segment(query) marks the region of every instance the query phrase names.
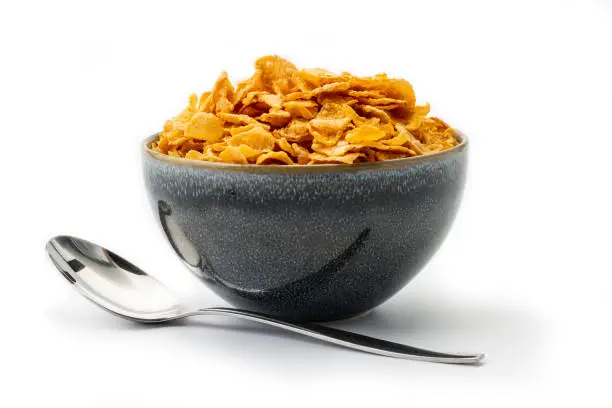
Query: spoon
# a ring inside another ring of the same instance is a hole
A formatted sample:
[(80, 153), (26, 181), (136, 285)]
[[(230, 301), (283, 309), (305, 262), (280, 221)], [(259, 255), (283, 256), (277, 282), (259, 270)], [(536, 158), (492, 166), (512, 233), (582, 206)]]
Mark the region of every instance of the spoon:
[(214, 315), (233, 316), (276, 327), (324, 341), (364, 352), (391, 357), (433, 362), (455, 364), (479, 364), (484, 358), (484, 354), (448, 354), (418, 348), (311, 323), (297, 323), (251, 311), (221, 307), (191, 310), (180, 304), (174, 295), (157, 280), (126, 260), (106, 249), (93, 243), (72, 236), (58, 236), (51, 239), (46, 246), (46, 250), (52, 261), (65, 278), (84, 296), (97, 305), (118, 316), (141, 323), (160, 323), (197, 315)]

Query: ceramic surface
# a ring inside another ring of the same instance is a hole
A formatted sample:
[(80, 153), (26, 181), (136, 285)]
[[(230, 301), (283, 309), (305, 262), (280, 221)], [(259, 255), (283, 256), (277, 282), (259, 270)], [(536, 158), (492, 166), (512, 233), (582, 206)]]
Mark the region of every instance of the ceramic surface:
[(461, 145), (447, 151), (428, 156), (359, 165), (280, 166), (235, 165), (192, 161), (170, 157), (151, 151), (147, 146), (155, 136), (146, 140), (143, 149), (144, 177), (151, 204), (171, 245), (187, 266), (219, 295), (235, 306), (299, 321), (325, 321), (343, 319), (361, 314), (379, 305), (403, 287), (419, 272), (441, 245), (457, 212), (463, 189), (467, 162), (467, 140), (460, 135)]

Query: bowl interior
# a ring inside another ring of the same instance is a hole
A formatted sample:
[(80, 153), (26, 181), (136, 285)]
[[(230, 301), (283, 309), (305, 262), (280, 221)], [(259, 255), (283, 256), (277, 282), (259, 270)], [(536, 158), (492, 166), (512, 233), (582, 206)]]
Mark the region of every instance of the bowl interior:
[(150, 147), (151, 143), (157, 139), (158, 134), (151, 135), (143, 140), (143, 151), (152, 158), (175, 164), (200, 168), (204, 168), (223, 169), (229, 171), (244, 171), (266, 173), (323, 172), (342, 171), (358, 171), (367, 169), (400, 167), (414, 164), (425, 161), (429, 161), (453, 154), (464, 149), (468, 145), (468, 140), (462, 132), (455, 130), (455, 137), (459, 143), (455, 146), (446, 150), (425, 155), (405, 158), (388, 160), (369, 163), (347, 164), (325, 164), (303, 165), (267, 165), (245, 164), (222, 163), (196, 160), (174, 157), (153, 151)]

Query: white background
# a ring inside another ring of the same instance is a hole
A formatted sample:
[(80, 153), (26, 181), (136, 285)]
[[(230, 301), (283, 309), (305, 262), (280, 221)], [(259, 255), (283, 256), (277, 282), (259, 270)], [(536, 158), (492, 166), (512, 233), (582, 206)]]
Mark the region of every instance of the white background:
[[(0, 8), (1, 215), (2, 280), (0, 285), (2, 406), (157, 407), (257, 405), (261, 406), (415, 406), (419, 405), (504, 407), (564, 403), (609, 407), (612, 372), (611, 164), (612, 140), (612, 5), (610, 1), (404, 1), (204, 2), (192, 2), (3, 2)], [(367, 317), (336, 326), (441, 351), (484, 351), (490, 359), (481, 367), (446, 366), (377, 357), (328, 346), (270, 329), (228, 319), (200, 318), (181, 325), (145, 328), (113, 317), (83, 300), (49, 264), (43, 250), (46, 240), (57, 233), (73, 234), (107, 245), (156, 276), (191, 303), (204, 306), (225, 304), (195, 280), (172, 253), (149, 210), (141, 176), (139, 149), (141, 139), (159, 130), (165, 120), (184, 108), (189, 93), (206, 91), (224, 68), (234, 80), (249, 76), (256, 57), (275, 52), (303, 67), (320, 67), (366, 75), (382, 71), (411, 80), (421, 102), (430, 102), (434, 112), (470, 136), (470, 167), (464, 202), (452, 231), (439, 253), (408, 287)]]

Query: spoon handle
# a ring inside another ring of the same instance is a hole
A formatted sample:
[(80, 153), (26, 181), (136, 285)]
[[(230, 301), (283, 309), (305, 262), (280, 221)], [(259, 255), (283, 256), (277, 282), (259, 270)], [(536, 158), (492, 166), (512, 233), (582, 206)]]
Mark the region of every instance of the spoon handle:
[(453, 364), (479, 364), (484, 358), (484, 354), (450, 354), (437, 352), (392, 342), (342, 330), (316, 324), (286, 322), (270, 316), (244, 310), (219, 307), (198, 310), (188, 315), (215, 315), (234, 316), (280, 328), (320, 340), (360, 351), (384, 356), (422, 361)]

